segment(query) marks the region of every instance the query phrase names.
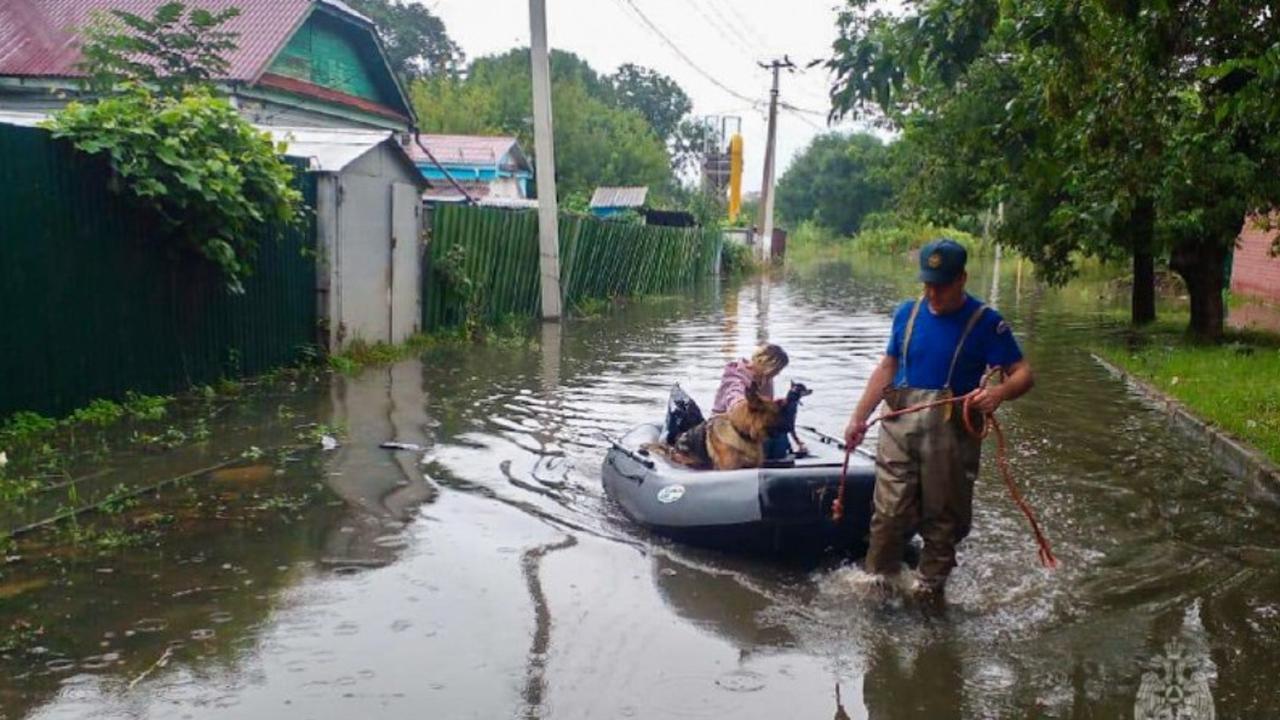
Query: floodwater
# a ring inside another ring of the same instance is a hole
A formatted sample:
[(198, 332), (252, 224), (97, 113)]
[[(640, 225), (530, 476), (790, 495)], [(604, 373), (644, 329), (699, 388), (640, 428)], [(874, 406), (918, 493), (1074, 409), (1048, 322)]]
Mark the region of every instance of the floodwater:
[[(80, 522), (145, 531), (141, 545), (67, 544), (68, 529), (33, 533), (0, 568), (0, 718), (876, 718), (1127, 718), (1174, 708), (1210, 702), (1219, 718), (1274, 718), (1280, 710), (1273, 672), (1280, 663), (1280, 523), (1275, 496), (1215, 471), (1202, 450), (1091, 360), (1087, 343), (1100, 332), (1094, 313), (1112, 306), (1090, 285), (1049, 292), (1005, 268), (992, 294), (990, 273), (975, 273), (971, 290), (998, 298), (1039, 375), (1033, 394), (1001, 410), (1015, 473), (1038, 513), (1062, 565), (1055, 573), (1038, 568), (1032, 537), (996, 474), (989, 446), (975, 507), (975, 524), (941, 612), (865, 599), (853, 589), (857, 571), (832, 558), (814, 565), (730, 556), (668, 544), (631, 525), (604, 497), (598, 476), (608, 437), (659, 417), (671, 382), (709, 403), (722, 365), (766, 339), (784, 345), (793, 360), (785, 375), (814, 387), (800, 420), (837, 434), (883, 347), (891, 308), (911, 288), (906, 261), (866, 269), (861, 261), (825, 263), (676, 300), (638, 304), (605, 318), (572, 321), (530, 347), (444, 348), (351, 378), (284, 389), (242, 403), (215, 426), (213, 442), (259, 448), (231, 465), (164, 487), (137, 506)], [(340, 448), (298, 447), (292, 429), (309, 421), (342, 428)], [(165, 468), (116, 462), (118, 472), (159, 473)], [(387, 439), (421, 446), (415, 450), (379, 449)]]

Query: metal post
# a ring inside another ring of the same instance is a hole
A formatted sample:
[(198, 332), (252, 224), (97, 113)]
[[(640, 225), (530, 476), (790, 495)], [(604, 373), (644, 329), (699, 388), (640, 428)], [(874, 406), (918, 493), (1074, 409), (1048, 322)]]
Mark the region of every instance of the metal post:
[(549, 62), (548, 54), (545, 0), (530, 0), (531, 56), (535, 143), (536, 183), (538, 199), (541, 294), (542, 320), (547, 321), (559, 321), (561, 314), (560, 266), (559, 257), (558, 226)]

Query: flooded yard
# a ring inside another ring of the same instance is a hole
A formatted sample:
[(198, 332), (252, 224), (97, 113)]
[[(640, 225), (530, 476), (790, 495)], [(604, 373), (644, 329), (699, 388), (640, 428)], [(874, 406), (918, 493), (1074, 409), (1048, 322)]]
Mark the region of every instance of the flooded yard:
[[(0, 718), (428, 717), (435, 718), (831, 718), (841, 706), (851, 718), (1133, 718), (1136, 702), (1170, 688), (1195, 696), (1206, 686), (1220, 718), (1272, 718), (1280, 707), (1271, 672), (1280, 662), (1280, 522), (1275, 497), (1212, 468), (1205, 453), (1095, 363), (1087, 352), (1106, 301), (1089, 285), (1052, 292), (1006, 270), (993, 290), (990, 273), (975, 273), (969, 289), (983, 298), (995, 293), (1039, 376), (1035, 391), (1001, 410), (1014, 468), (1062, 563), (1056, 573), (1040, 569), (1025, 521), (1005, 493), (988, 446), (969, 536), (942, 614), (860, 598), (838, 558), (802, 565), (695, 550), (654, 538), (627, 521), (602, 493), (599, 468), (609, 441), (639, 422), (657, 422), (673, 381), (709, 406), (723, 364), (765, 340), (783, 345), (792, 360), (780, 380), (799, 379), (816, 390), (801, 409), (801, 422), (837, 435), (886, 342), (891, 308), (912, 288), (907, 264), (867, 268), (860, 260), (816, 264), (763, 279), (627, 307), (605, 318), (573, 320), (525, 345), (448, 346), (358, 376), (264, 391), (221, 414), (210, 440), (243, 457), (106, 459), (116, 473), (158, 479), (219, 465), (100, 515), (27, 535), (0, 569)], [(297, 436), (301, 427), (333, 428), (342, 443), (330, 451)], [(94, 542), (73, 542), (75, 533), (96, 533)]]

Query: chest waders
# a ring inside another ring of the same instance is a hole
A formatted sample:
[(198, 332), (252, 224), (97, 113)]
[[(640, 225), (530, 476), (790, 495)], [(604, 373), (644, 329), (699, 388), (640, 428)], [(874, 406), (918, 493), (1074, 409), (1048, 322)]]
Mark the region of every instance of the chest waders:
[[(881, 424), (877, 452), (874, 510), (865, 569), (872, 573), (893, 574), (900, 570), (907, 533), (917, 528), (925, 543), (918, 568), (922, 582), (939, 590), (956, 562), (956, 546), (970, 532), (973, 489), (978, 474), (981, 440), (965, 431), (961, 416), (962, 410), (953, 403), (888, 419)], [(971, 314), (954, 350), (946, 382), (942, 389), (892, 387), (886, 390), (884, 399), (891, 410), (952, 397), (952, 379), (964, 344), (988, 306), (982, 305)], [(919, 299), (913, 308), (905, 329), (899, 362), (908, 381), (907, 367), (909, 348), (916, 320), (925, 299)]]

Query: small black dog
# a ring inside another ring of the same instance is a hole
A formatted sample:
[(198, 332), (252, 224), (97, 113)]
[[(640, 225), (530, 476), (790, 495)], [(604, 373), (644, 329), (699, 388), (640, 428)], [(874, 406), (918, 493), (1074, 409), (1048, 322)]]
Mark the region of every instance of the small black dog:
[(807, 454), (807, 449), (796, 433), (796, 424), (801, 398), (810, 395), (813, 391), (803, 384), (792, 381), (785, 397), (781, 402), (782, 412), (782, 424), (781, 431), (786, 432), (796, 442), (795, 454), (799, 456)]
[(677, 383), (672, 387), (669, 396), (667, 413), (662, 432), (662, 441), (668, 445), (674, 445), (678, 437), (696, 426), (704, 422), (705, 418), (697, 403)]

